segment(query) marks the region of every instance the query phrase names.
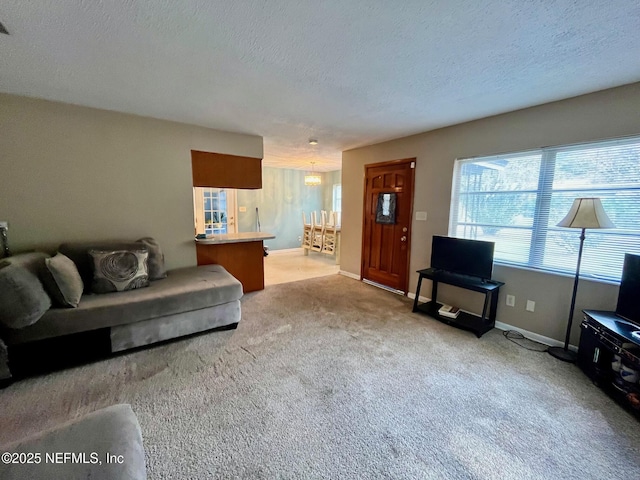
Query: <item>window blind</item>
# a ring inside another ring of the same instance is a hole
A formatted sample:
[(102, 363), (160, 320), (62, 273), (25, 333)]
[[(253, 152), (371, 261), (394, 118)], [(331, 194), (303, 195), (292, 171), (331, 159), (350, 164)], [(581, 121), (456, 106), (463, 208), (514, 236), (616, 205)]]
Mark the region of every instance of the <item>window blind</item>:
[(450, 236), (496, 242), (495, 262), (518, 265), (554, 272), (571, 274), (575, 272), (579, 245), (580, 229), (559, 228), (555, 225), (568, 213), (575, 197), (599, 197), (607, 214), (615, 225), (615, 229), (587, 230), (580, 276), (611, 281), (619, 281), (625, 252), (640, 254), (640, 136), (621, 139), (545, 148), (530, 151), (455, 160), (449, 230)]

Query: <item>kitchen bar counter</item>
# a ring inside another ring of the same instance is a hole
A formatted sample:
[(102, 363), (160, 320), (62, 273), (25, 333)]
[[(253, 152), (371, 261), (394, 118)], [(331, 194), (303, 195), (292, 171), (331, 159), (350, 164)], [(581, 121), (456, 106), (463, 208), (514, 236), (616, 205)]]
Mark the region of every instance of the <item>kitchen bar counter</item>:
[(242, 283), (244, 293), (260, 290), (264, 290), (264, 251), (263, 240), (276, 238), (273, 234), (261, 232), (243, 232), (228, 234), (215, 234), (205, 239), (196, 239), (197, 265), (220, 264)]
[(196, 238), (196, 242), (200, 244), (218, 244), (235, 243), (255, 241), (260, 241), (270, 239), (274, 239), (275, 235), (263, 232), (239, 232), (241, 233), (219, 234), (210, 235), (205, 239), (200, 239)]

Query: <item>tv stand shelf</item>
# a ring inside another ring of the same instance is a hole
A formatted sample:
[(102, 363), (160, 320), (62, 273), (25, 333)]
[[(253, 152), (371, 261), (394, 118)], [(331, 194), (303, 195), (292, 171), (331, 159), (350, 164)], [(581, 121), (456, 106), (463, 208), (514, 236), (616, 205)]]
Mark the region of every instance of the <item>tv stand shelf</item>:
[[(429, 268), (417, 271), (419, 278), (412, 312), (424, 313), (443, 322), (453, 326), (473, 332), (479, 338), (488, 331), (494, 328), (496, 315), (499, 290), (504, 283), (499, 281), (483, 280), (479, 278), (466, 276)], [(482, 315), (477, 315), (461, 311), (456, 318), (445, 317), (438, 314), (438, 310), (443, 304), (437, 302), (438, 282), (485, 294), (485, 300)], [(431, 301), (424, 303), (419, 303), (419, 299), (422, 281), (425, 278), (432, 280), (432, 288)]]
[(640, 339), (635, 338), (632, 332), (640, 330), (639, 327), (619, 317), (613, 311), (583, 310), (584, 316), (581, 325), (581, 333), (578, 351), (577, 364), (589, 378), (625, 408), (640, 419), (640, 385), (636, 382), (628, 383), (623, 380), (619, 372), (613, 370), (612, 361), (616, 355), (620, 357), (619, 369), (623, 365), (640, 372)]

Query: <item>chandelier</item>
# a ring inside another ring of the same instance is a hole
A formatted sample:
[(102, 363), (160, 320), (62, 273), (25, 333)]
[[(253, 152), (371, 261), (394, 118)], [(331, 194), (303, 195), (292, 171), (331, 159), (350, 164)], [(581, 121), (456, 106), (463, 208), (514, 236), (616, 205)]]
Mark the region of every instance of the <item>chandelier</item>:
[(304, 181), (305, 185), (310, 186), (316, 186), (321, 185), (322, 180), (321, 179), (321, 175), (314, 172), (314, 166), (315, 162), (311, 162), (312, 168), (312, 172), (305, 175), (304, 177)]

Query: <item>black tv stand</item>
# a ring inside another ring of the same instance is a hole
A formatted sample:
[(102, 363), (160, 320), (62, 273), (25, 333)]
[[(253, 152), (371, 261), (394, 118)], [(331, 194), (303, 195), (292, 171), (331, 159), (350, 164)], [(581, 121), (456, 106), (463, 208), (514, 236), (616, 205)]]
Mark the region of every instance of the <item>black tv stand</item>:
[[(419, 278), (412, 312), (424, 313), (445, 323), (475, 333), (478, 338), (495, 326), (498, 296), (500, 287), (504, 285), (504, 282), (494, 281), (488, 281), (480, 278), (456, 274), (436, 269), (430, 268), (417, 271)], [(461, 311), (456, 318), (443, 317), (437, 313), (443, 304), (437, 302), (438, 282), (485, 294), (485, 299), (482, 314), (478, 315)], [(432, 280), (432, 288), (431, 301), (424, 303), (419, 303), (419, 299), (422, 281), (425, 278)]]
[(615, 315), (613, 311), (583, 310), (584, 316), (581, 325), (581, 333), (577, 359), (577, 364), (590, 379), (629, 411), (640, 418), (640, 385), (636, 383), (628, 383), (622, 380), (620, 373), (612, 368), (615, 356), (619, 357), (622, 363), (617, 367), (618, 371), (623, 364), (635, 370), (640, 370), (640, 340), (633, 333), (640, 328)]

